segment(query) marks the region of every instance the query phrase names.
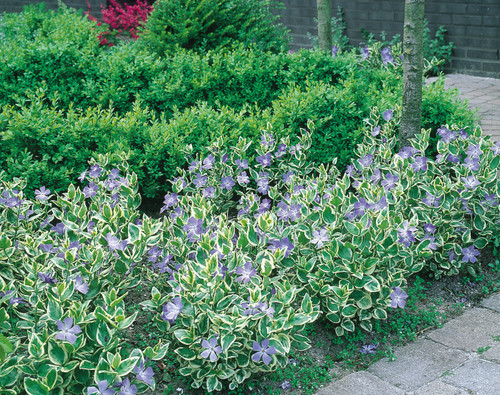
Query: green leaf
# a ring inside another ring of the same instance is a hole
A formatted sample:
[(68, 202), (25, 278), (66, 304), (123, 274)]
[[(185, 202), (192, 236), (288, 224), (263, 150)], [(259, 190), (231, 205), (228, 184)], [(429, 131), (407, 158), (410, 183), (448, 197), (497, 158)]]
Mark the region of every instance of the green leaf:
[(223, 352), (226, 352), (233, 343), (235, 341), (236, 337), (234, 334), (227, 334), (221, 336), (221, 344)]
[(26, 392), (30, 395), (48, 395), (50, 388), (49, 390), (48, 386), (43, 383), (39, 380), (34, 379), (27, 377), (24, 380), (24, 388)]
[(125, 376), (131, 372), (137, 364), (140, 359), (139, 357), (131, 357), (121, 361), (121, 362), (116, 370), (117, 374), (122, 377)]
[(132, 223), (129, 223), (128, 228), (128, 238), (129, 242), (133, 244), (135, 242), (141, 238), (141, 228), (138, 226)]
[(363, 278), (362, 282), (362, 286), (366, 291), (371, 292), (379, 292), (380, 290), (380, 284), (378, 280), (374, 277), (370, 275), (365, 275)]
[(55, 387), (58, 376), (56, 369), (50, 369), (46, 376), (44, 381), (47, 386), (49, 390), (51, 390)]
[(482, 231), (486, 228), (486, 224), (482, 218), (478, 215), (476, 215), (474, 219), (474, 226), (478, 231)]
[(481, 249), (485, 247), (488, 243), (488, 241), (487, 239), (483, 237), (478, 237), (474, 242), (474, 246), (479, 249)]
[(351, 317), (355, 315), (357, 310), (356, 306), (352, 305), (346, 305), (342, 310), (342, 315), (345, 317)]
[(325, 222), (329, 224), (335, 222), (336, 218), (336, 217), (329, 206), (327, 206), (323, 212), (323, 217)]
[(353, 255), (352, 250), (343, 246), (342, 245), (339, 249), (339, 256), (344, 259), (348, 261), (351, 261)]
[(355, 328), (355, 327), (354, 323), (350, 320), (345, 320), (341, 323), (341, 327), (347, 331), (349, 332), (353, 332)]
[(291, 326), (298, 326), (303, 325), (308, 322), (310, 321), (310, 317), (304, 314), (298, 313), (299, 314), (294, 314), (292, 319), (289, 322)]
[(387, 319), (387, 312), (383, 309), (379, 308), (375, 308), (373, 312), (373, 317), (376, 319), (383, 320)]
[(186, 360), (194, 360), (196, 357), (196, 353), (192, 350), (188, 348), (184, 347), (181, 347), (176, 349), (173, 351), (177, 354), (182, 358)]
[(68, 353), (66, 352), (64, 348), (60, 347), (57, 343), (49, 342), (48, 349), (48, 356), (50, 361), (55, 365), (60, 365), (60, 366), (64, 365), (67, 361), (69, 357)]
[(359, 228), (354, 224), (348, 221), (344, 221), (344, 225), (349, 233), (355, 236), (359, 236), (361, 232)]
[(219, 385), (219, 381), (216, 376), (209, 376), (206, 382), (207, 384), (207, 391), (210, 393), (214, 391)]
[(183, 329), (179, 329), (174, 331), (174, 335), (179, 341), (180, 342), (187, 345), (191, 345), (192, 344), (194, 340), (190, 331)]
[(306, 293), (302, 302), (302, 310), (307, 314), (313, 313), (312, 312), (312, 302), (310, 297), (308, 293)]
[(494, 170), (498, 168), (500, 163), (500, 155), (498, 155), (491, 161), (489, 166), (491, 170)]

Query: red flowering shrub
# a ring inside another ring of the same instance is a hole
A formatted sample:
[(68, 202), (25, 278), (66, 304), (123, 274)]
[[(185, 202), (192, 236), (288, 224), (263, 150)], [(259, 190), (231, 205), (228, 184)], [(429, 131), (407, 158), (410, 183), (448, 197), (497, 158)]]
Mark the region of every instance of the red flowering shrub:
[[(127, 4), (121, 5), (115, 0), (110, 0), (111, 4), (106, 10), (101, 4), (102, 15), (103, 15), (103, 22), (109, 26), (109, 30), (99, 34), (98, 37), (100, 40), (100, 45), (104, 45), (113, 46), (116, 41), (116, 35), (120, 33), (128, 33), (134, 39), (138, 39), (137, 28), (145, 23), (149, 15), (153, 11), (153, 6), (148, 4), (145, 0), (137, 0), (136, 4), (131, 5)], [(102, 22), (97, 21), (97, 19), (90, 15), (90, 5), (88, 5), (89, 9), (86, 13), (90, 19), (97, 22), (98, 26), (100, 26)]]

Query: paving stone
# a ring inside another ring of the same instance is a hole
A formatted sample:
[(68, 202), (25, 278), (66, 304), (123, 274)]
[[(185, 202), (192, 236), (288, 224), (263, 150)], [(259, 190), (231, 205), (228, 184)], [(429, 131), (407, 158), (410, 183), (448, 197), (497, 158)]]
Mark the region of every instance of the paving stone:
[(318, 395), (370, 395), (381, 394), (402, 395), (406, 394), (401, 390), (394, 386), (367, 372), (361, 371), (349, 375), (323, 388), (315, 394)]
[(470, 394), (470, 392), (453, 386), (449, 384), (444, 383), (440, 378), (422, 387), (416, 391), (411, 394), (414, 395), (466, 395)]
[(454, 374), (443, 377), (442, 380), (447, 383), (455, 386), (468, 389), (478, 394), (485, 395), (498, 395), (500, 392), (500, 365), (479, 359), (469, 361), (460, 367), (454, 370)]
[(429, 340), (423, 339), (419, 339), (398, 350), (395, 354), (396, 359), (392, 361), (384, 359), (372, 365), (367, 371), (390, 383), (398, 387), (407, 391), (413, 391), (437, 379), (444, 373), (451, 370), (464, 363), (468, 358), (467, 354), (459, 350), (449, 348)]
[(496, 294), (491, 296), (487, 298), (482, 300), (481, 305), (483, 307), (500, 312), (500, 292)]
[[(499, 363), (500, 365), (500, 342), (498, 341), (497, 340), (496, 344), (486, 351), (480, 355), (480, 358), (483, 359), (487, 360), (491, 362)], [(499, 327), (499, 331), (500, 333), (500, 329)]]
[(428, 334), (428, 338), (450, 347), (476, 353), (479, 347), (494, 346), (492, 336), (497, 336), (500, 328), (500, 315), (493, 311), (482, 308), (476, 308), (467, 311), (462, 315), (448, 322), (441, 328), (433, 331)]

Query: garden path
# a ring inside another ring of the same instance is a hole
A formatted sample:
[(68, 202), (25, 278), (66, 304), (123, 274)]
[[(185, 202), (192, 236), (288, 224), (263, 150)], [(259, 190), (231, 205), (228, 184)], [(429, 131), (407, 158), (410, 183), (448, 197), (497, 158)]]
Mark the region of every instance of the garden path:
[[(480, 123), (484, 133), (493, 136), (493, 140), (500, 141), (500, 79), (491, 78), (477, 77), (460, 74), (448, 74), (445, 78), (445, 88), (458, 88), (461, 97), (469, 100), (469, 107), (478, 110), (478, 114), (481, 118)], [(427, 79), (427, 83), (431, 83), (438, 78), (435, 77)]]
[[(431, 331), (424, 335), (414, 342), (397, 349), (394, 354), (395, 359), (390, 362), (387, 357), (375, 363), (366, 370), (350, 374), (318, 391), (315, 395), (434, 395), (438, 394), (449, 395), (475, 394), (480, 395), (500, 395), (500, 293), (482, 301), (481, 306), (470, 310), (445, 324), (442, 328)], [(494, 140), (500, 141), (500, 79), (475, 77), (458, 74), (448, 74), (445, 80), (445, 88), (458, 88), (461, 98), (469, 99), (469, 107), (476, 109), (481, 118), (480, 123), (484, 133), (492, 136)], [(430, 78), (426, 83), (432, 83), (437, 78)]]
[(500, 388), (500, 292), (482, 301), (481, 307), (473, 308), (462, 315), (446, 323), (442, 328), (434, 330), (420, 337), (416, 341), (394, 351), (394, 360), (390, 361), (385, 358), (371, 365), (367, 370), (350, 374), (318, 391), (316, 395), (458, 395), (466, 394), (487, 395), (499, 395)]

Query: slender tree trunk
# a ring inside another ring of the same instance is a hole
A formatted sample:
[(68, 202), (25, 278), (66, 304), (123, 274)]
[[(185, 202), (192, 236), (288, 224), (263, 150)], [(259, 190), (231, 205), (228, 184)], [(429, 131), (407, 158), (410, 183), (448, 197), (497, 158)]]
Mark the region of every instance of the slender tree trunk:
[(399, 141), (400, 147), (407, 146), (410, 138), (420, 132), (421, 127), (422, 97), (423, 59), (423, 39), (424, 17), (424, 6), (425, 0), (405, 0), (403, 51), (404, 56), (403, 65), (403, 94), (402, 113), (399, 136)]
[(330, 0), (317, 0), (318, 26), (318, 34), (319, 46), (321, 50), (328, 52), (332, 51), (332, 36), (331, 15), (331, 11)]

